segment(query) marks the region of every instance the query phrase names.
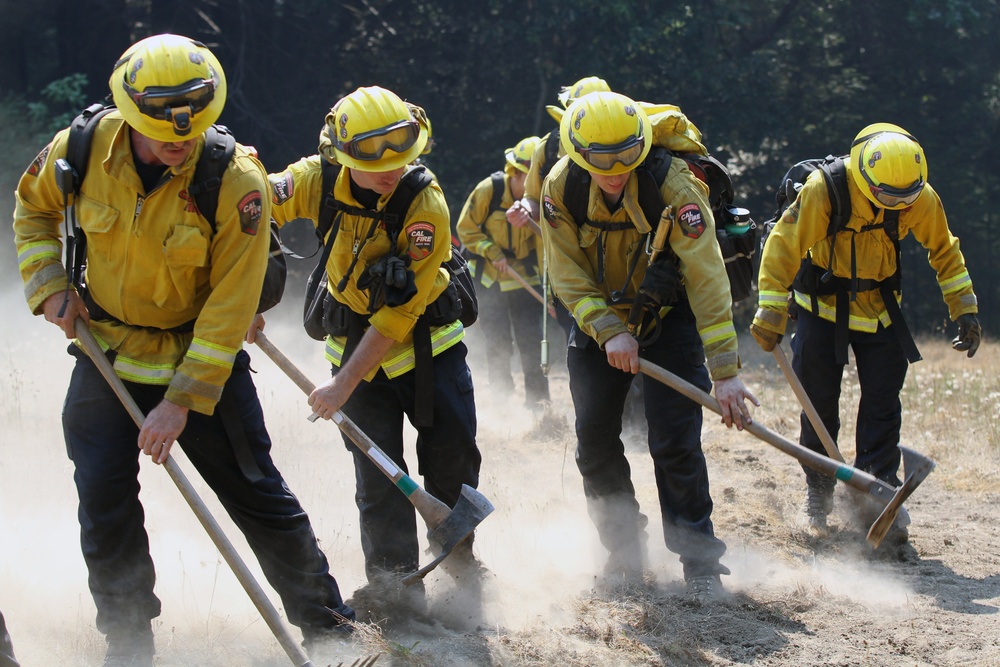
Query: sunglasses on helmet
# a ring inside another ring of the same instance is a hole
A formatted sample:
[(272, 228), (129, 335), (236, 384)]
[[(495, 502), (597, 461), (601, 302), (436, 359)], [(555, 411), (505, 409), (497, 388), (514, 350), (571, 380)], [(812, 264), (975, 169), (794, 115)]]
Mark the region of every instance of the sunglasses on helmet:
[(641, 158), (644, 149), (645, 139), (641, 122), (640, 123), (636, 135), (628, 138), (619, 143), (607, 145), (595, 143), (587, 147), (581, 146), (572, 132), (570, 132), (570, 137), (574, 150), (581, 155), (586, 162), (597, 169), (605, 171), (611, 169), (617, 162), (626, 167), (631, 167)]
[(126, 81), (122, 81), (123, 88), (135, 104), (139, 111), (145, 115), (158, 120), (171, 122), (177, 134), (182, 136), (190, 132), (192, 116), (206, 109), (214, 98), (216, 87), (216, 80), (210, 79), (193, 79), (177, 86), (152, 86), (143, 91), (136, 90)]
[(386, 150), (390, 149), (398, 153), (403, 153), (413, 146), (420, 136), (420, 128), (417, 121), (412, 119), (399, 122), (382, 128), (359, 134), (347, 141), (335, 140), (336, 148), (354, 159), (365, 161), (373, 161), (381, 159)]

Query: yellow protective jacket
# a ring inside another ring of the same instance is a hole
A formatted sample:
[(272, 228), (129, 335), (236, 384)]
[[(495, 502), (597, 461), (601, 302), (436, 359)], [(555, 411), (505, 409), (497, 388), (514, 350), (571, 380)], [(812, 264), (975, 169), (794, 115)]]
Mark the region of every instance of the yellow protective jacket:
[[(409, 269), (414, 272), (417, 294), (407, 303), (396, 307), (380, 306), (368, 321), (379, 333), (396, 341), (381, 361), (381, 367), (390, 379), (414, 369), (413, 330), (417, 321), (427, 308), (448, 286), (451, 277), (441, 264), (451, 258), (451, 238), (449, 212), (443, 193), (435, 180), (416, 196), (398, 234), (395, 251), (398, 256), (410, 256)], [(328, 289), (336, 300), (362, 316), (368, 316), (369, 293), (357, 288), (357, 280), (366, 274), (368, 267), (390, 251), (390, 237), (384, 226), (369, 217), (347, 213), (337, 214), (341, 216), (339, 228), (327, 265)], [(305, 218), (318, 225), (322, 193), (322, 157), (314, 154), (288, 166), (284, 172), (270, 175), (273, 219), (281, 226), (296, 218)], [(457, 319), (449, 325), (431, 328), (432, 351), (435, 356), (463, 339), (464, 329)], [(349, 207), (364, 208), (351, 194), (349, 168), (341, 167), (333, 191), (335, 199)], [(346, 337), (327, 336), (326, 358), (338, 368), (342, 362)], [(356, 256), (358, 260), (342, 293), (335, 289)], [(384, 209), (391, 195), (381, 195), (377, 205), (379, 211)], [(366, 379), (374, 377), (375, 368)], [(377, 226), (369, 237), (373, 224)]]
[(517, 280), (506, 274), (500, 275), (492, 263), (506, 256), (508, 260), (508, 266), (515, 271), (531, 285), (539, 285), (538, 254), (536, 250), (537, 236), (529, 227), (515, 228), (507, 222), (506, 211), (514, 202), (509, 183), (509, 175), (503, 174), (504, 189), (499, 210), (489, 210), (493, 195), (493, 181), (491, 177), (482, 180), (469, 196), (462, 210), (457, 227), (458, 238), (471, 252), (482, 258), (479, 262), (485, 264), (480, 281), (487, 289), (499, 279), (501, 291), (505, 292), (524, 288)]
[[(541, 194), (543, 181), (544, 179), (541, 173), (546, 164), (547, 160), (545, 148), (551, 134), (550, 132), (544, 135), (536, 146), (532, 156), (531, 166), (525, 180), (525, 197), (536, 202), (541, 202)], [(561, 141), (558, 144), (557, 157), (561, 157), (565, 154)], [(551, 131), (558, 134), (559, 130), (558, 127)]]
[[(783, 335), (787, 323), (788, 295), (802, 259), (809, 253), (814, 265), (825, 269), (831, 267), (831, 247), (833, 259), (833, 275), (844, 278), (851, 278), (851, 243), (855, 244), (857, 278), (881, 281), (896, 273), (896, 250), (891, 240), (881, 228), (859, 233), (863, 226), (882, 222), (886, 209), (874, 208), (867, 197), (857, 188), (847, 164), (851, 211), (848, 228), (858, 233), (839, 232), (831, 239), (826, 237), (831, 209), (826, 183), (819, 169), (809, 176), (795, 200), (782, 215), (769, 237), (762, 255), (758, 278), (759, 306), (754, 324)], [(912, 206), (900, 211), (898, 219), (898, 234), (901, 241), (910, 232), (925, 249), (953, 321), (963, 314), (978, 312), (977, 301), (957, 238), (951, 234), (940, 198), (929, 184)], [(885, 326), (891, 324), (879, 290), (860, 291), (849, 305), (849, 329), (875, 333), (880, 322)], [(818, 296), (819, 317), (835, 322), (837, 294)], [(795, 302), (807, 310), (812, 311), (811, 296), (794, 289)]]
[[(256, 309), (268, 254), (266, 171), (247, 149), (239, 145), (220, 185), (215, 233), (199, 213), (187, 189), (205, 142), (202, 138), (182, 166), (170, 167), (157, 187), (146, 194), (133, 163), (129, 128), (116, 110), (102, 120), (94, 134), (88, 171), (75, 205), (77, 221), (86, 234), (88, 253), (86, 284), (95, 301), (118, 321), (91, 321), (91, 329), (102, 346), (116, 351), (115, 372), (125, 380), (168, 386), (166, 400), (204, 414), (212, 414)], [(39, 314), (44, 299), (67, 288), (62, 248), (63, 197), (56, 184), (54, 162), (65, 156), (68, 130), (63, 131), (41, 152), (19, 181), (13, 226), (27, 302), (33, 313)], [(194, 321), (193, 334), (166, 331)]]
[[(603, 346), (612, 336), (628, 332), (627, 321), (630, 305), (611, 303), (611, 291), (624, 289), (624, 301), (635, 299), (647, 267), (646, 234), (654, 232), (660, 221), (647, 221), (638, 202), (638, 182), (634, 171), (629, 175), (621, 205), (613, 212), (609, 211), (598, 185), (591, 179), (588, 203), (588, 218), (598, 224), (631, 222), (634, 227), (619, 231), (603, 231), (573, 219), (563, 199), (570, 160), (566, 157), (559, 160), (545, 180), (542, 190), (542, 227), (549, 274), (554, 290), (572, 313), (582, 330)], [(728, 277), (716, 236), (714, 219), (707, 199), (708, 187), (693, 175), (683, 160), (673, 160), (661, 189), (661, 196), (667, 205), (661, 217), (669, 227), (668, 243), (680, 260), (679, 265), (689, 300), (705, 349), (712, 380), (736, 376), (740, 367), (737, 338), (732, 319), (732, 304)], [(598, 249), (604, 245), (604, 281), (598, 282)], [(635, 253), (641, 253), (632, 277), (628, 279), (629, 266)]]

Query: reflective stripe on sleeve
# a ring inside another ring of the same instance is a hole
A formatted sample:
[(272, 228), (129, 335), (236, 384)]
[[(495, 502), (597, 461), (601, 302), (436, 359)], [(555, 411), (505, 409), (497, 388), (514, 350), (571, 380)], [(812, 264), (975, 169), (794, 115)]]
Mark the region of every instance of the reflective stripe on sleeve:
[(943, 295), (947, 295), (961, 290), (967, 287), (971, 286), (971, 278), (966, 270), (947, 281), (939, 283)]
[(62, 248), (60, 244), (47, 241), (42, 242), (29, 243), (22, 247), (18, 255), (19, 268), (22, 270), (27, 266), (33, 263), (46, 259), (51, 259), (61, 263)]
[(705, 347), (709, 347), (713, 344), (732, 338), (736, 338), (736, 331), (733, 323), (731, 321), (718, 324), (699, 331), (699, 334)]
[(238, 350), (212, 343), (199, 338), (194, 337), (186, 353), (187, 357), (213, 365), (224, 368), (231, 368), (235, 360)]

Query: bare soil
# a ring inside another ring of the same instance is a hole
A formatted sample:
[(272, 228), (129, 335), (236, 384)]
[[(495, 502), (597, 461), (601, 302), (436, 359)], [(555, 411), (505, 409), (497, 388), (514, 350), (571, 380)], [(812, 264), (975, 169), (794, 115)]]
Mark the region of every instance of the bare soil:
[[(726, 429), (706, 412), (705, 444), (714, 500), (716, 533), (728, 543), (724, 598), (701, 606), (684, 598), (680, 564), (662, 545), (656, 496), (640, 417), (624, 433), (640, 503), (650, 518), (650, 563), (642, 584), (614, 586), (599, 578), (605, 555), (587, 515), (573, 453), (572, 412), (559, 343), (553, 343), (552, 407), (541, 421), (522, 407), (520, 397), (491, 396), (475, 331), (469, 336), (484, 459), (480, 489), (497, 506), (478, 531), (475, 551), (489, 570), (480, 596), (437, 570), (426, 579), (427, 609), (419, 612), (365, 585), (358, 535), (352, 463), (332, 423), (310, 423), (304, 397), (257, 349), (250, 347), (277, 463), (309, 513), (346, 598), (366, 596), (367, 617), (351, 640), (330, 644), (315, 658), (315, 665), (334, 665), (381, 653), (376, 665), (481, 666), (689, 666), (754, 665), (895, 666), (1000, 665), (1000, 382), (1000, 353), (988, 341), (972, 361), (950, 350), (943, 340), (920, 341), (925, 360), (911, 367), (904, 393), (904, 443), (932, 457), (939, 465), (906, 504), (912, 518), (909, 545), (873, 551), (865, 542), (867, 527), (856, 522), (853, 493), (839, 487), (830, 536), (815, 536), (802, 521), (804, 484), (798, 462), (749, 434)], [(59, 414), (71, 364), (58, 330), (27, 313), (17, 293), (3, 299), (12, 326), (0, 344), (0, 376), (4, 380), (0, 405), (0, 604), (24, 667), (99, 665), (104, 654), (79, 550), (75, 492), (59, 426)], [(164, 472), (144, 460), (140, 477), (164, 614), (156, 621), (157, 665), (278, 667), (290, 663)], [(794, 441), (797, 437), (799, 409), (770, 356), (758, 353), (749, 339), (742, 344), (746, 383), (762, 401), (757, 420)], [(294, 310), (268, 325), (271, 338), (316, 381), (326, 376), (321, 347), (294, 327)], [(176, 457), (276, 604), (241, 537), (176, 448)], [(844, 385), (841, 447), (850, 462), (858, 383), (850, 371)]]

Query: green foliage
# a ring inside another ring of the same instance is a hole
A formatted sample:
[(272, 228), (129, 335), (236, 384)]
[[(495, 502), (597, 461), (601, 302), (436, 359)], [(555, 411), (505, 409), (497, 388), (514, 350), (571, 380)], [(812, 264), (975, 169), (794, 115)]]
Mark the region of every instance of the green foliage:
[[(314, 153), (325, 113), (340, 97), (362, 85), (382, 85), (428, 110), (437, 143), (427, 162), (439, 178), (455, 217), (475, 184), (502, 164), (502, 150), (526, 135), (542, 135), (556, 126), (543, 107), (555, 103), (559, 88), (589, 74), (604, 77), (613, 89), (643, 101), (677, 103), (704, 133), (710, 150), (734, 169), (739, 199), (759, 221), (770, 215), (777, 182), (790, 164), (807, 157), (846, 152), (855, 133), (870, 122), (893, 121), (918, 136), (927, 154), (932, 185), (940, 193), (974, 279), (985, 325), (1000, 307), (1000, 263), (991, 252), (1000, 223), (992, 198), (1000, 189), (1000, 177), (988, 166), (1000, 149), (999, 0), (848, 0), (807, 3), (790, 0), (744, 0), (640, 3), (629, 0), (580, 0), (556, 6), (539, 0), (365, 0), (361, 2), (242, 0), (238, 3), (191, 0), (188, 4), (130, 2), (129, 25), (116, 25), (115, 56), (127, 47), (123, 36), (175, 31), (208, 43), (224, 65), (230, 90), (222, 120), (245, 142), (257, 146), (268, 171), (278, 171), (301, 156)], [(32, 62), (59, 62), (58, 71), (28, 72), (44, 81), (82, 71), (98, 82), (109, 60), (94, 46), (66, 47), (82, 35), (102, 34), (97, 15), (84, 12), (55, 26), (52, 38), (33, 43)], [(905, 251), (906, 309), (915, 330), (932, 330), (947, 316), (924, 250), (913, 243)], [(81, 80), (70, 77), (51, 84), (43, 95), (47, 134), (95, 96), (80, 100)], [(101, 0), (104, 22), (124, 20), (112, 0)], [(11, 91), (28, 96), (32, 85)]]
[(89, 83), (86, 74), (76, 73), (51, 82), (42, 89), (41, 94), (42, 100), (27, 103), (28, 118), (45, 134), (52, 134), (69, 125), (72, 120), (87, 104), (87, 99), (84, 91)]

